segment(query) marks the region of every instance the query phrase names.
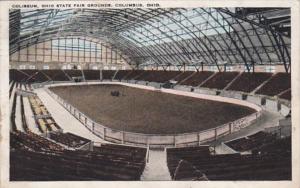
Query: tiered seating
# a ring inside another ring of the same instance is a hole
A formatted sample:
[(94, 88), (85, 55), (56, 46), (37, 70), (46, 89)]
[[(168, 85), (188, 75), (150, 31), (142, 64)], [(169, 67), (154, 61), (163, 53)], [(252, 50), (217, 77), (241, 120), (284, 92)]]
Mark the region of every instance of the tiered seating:
[(55, 141), (63, 144), (67, 146), (76, 148), (81, 146), (91, 141), (87, 139), (71, 133), (64, 133), (56, 132), (52, 132), (49, 134), (49, 138)]
[(15, 83), (17, 82), (14, 81), (13, 80), (9, 90), (9, 98), (10, 98), (13, 90), (15, 86)]
[(116, 71), (114, 70), (102, 70), (102, 79), (105, 80), (111, 80), (113, 77)]
[(131, 72), (131, 70), (119, 70), (115, 76), (114, 79), (117, 80), (122, 80), (125, 76)]
[[(233, 154), (219, 155), (207, 155), (208, 151), (202, 150), (204, 151), (199, 150), (199, 152), (194, 152), (192, 148), (189, 155), (187, 150), (183, 150), (182, 153), (188, 153), (182, 155), (179, 147), (176, 152), (177, 153), (171, 152), (167, 148), (168, 165), (171, 174), (174, 179), (173, 173), (176, 168), (178, 163), (174, 163), (175, 160), (179, 161), (184, 160), (190, 163), (193, 167), (199, 171), (209, 180), (291, 180), (291, 152), (287, 151), (282, 152), (282, 151), (276, 153), (260, 152), (256, 154), (248, 155)], [(189, 174), (187, 170), (185, 173), (185, 179), (190, 176), (191, 177), (195, 177), (194, 173)], [(277, 142), (286, 142), (282, 139)], [(181, 181), (180, 177), (176, 179)]]
[[(21, 148), (37, 151), (61, 151), (65, 149), (61, 146), (42, 137), (35, 134), (31, 132), (24, 133), (19, 131), (13, 131), (15, 132), (11, 132), (10, 137), (11, 143), (14, 142), (16, 142), (11, 145), (18, 145), (23, 147)], [(17, 149), (19, 148), (15, 148), (13, 149)]]
[(15, 121), (16, 105), (17, 97), (16, 93), (13, 93), (13, 97), (12, 101), (13, 99), (12, 105), (12, 109), (10, 115), (10, 120), (12, 131), (16, 131), (17, 129), (17, 127)]
[(84, 75), (86, 80), (99, 80), (100, 78), (100, 71), (98, 70), (83, 70)]
[(202, 87), (212, 88), (219, 89), (223, 89), (240, 73), (238, 72), (218, 72), (218, 73), (214, 75), (214, 76), (201, 86)]
[(260, 146), (264, 144), (265, 143), (271, 142), (274, 140), (276, 140), (276, 135), (268, 133), (266, 133), (262, 131), (261, 131), (252, 135), (245, 137), (240, 138), (226, 143), (226, 146), (227, 145), (237, 151), (241, 151), (241, 152), (255, 149), (255, 148)]
[(11, 69), (10, 72), (10, 79), (15, 81), (18, 82), (23, 82), (31, 75), (27, 75), (24, 71), (20, 70)]
[(290, 88), (291, 88), (291, 74), (289, 73), (277, 73), (264, 85), (255, 93), (260, 94), (266, 95), (273, 96), (277, 95), (282, 92)]
[(179, 75), (174, 78), (174, 80), (178, 82), (178, 83), (190, 76), (190, 75), (194, 73), (194, 71), (184, 71), (186, 72), (181, 72)]
[[(206, 158), (210, 156), (209, 146), (200, 146), (198, 147), (194, 147), (174, 148), (168, 148), (167, 151), (167, 163), (172, 179), (177, 179), (177, 180), (181, 179), (177, 176), (177, 178), (175, 178), (176, 176), (175, 172), (181, 160), (190, 161), (190, 159), (194, 158), (195, 156), (200, 157)], [(178, 169), (176, 173), (185, 174), (183, 178), (194, 177), (193, 171), (192, 171), (189, 173), (189, 171), (185, 172), (178, 172)], [(189, 174), (190, 174), (191, 175), (186, 175)]]
[(291, 136), (289, 136), (279, 139), (273, 140), (270, 142), (265, 142), (259, 146), (255, 147), (252, 151), (252, 153), (257, 154), (273, 154), (275, 155), (279, 153), (291, 153)]
[(214, 72), (205, 71), (199, 72), (198, 72), (181, 83), (179, 84), (184, 85), (194, 86), (194, 87), (198, 86), (209, 77), (213, 74), (214, 74)]
[(146, 72), (147, 71), (141, 70), (132, 70), (131, 72), (124, 77), (123, 76), (123, 80), (130, 80), (137, 79), (138, 81), (138, 77), (142, 75), (142, 74)]
[(51, 78), (52, 81), (70, 81), (70, 80), (62, 70), (43, 70), (43, 71), (47, 76)]
[(227, 90), (239, 91), (246, 92), (250, 93), (251, 92), (265, 81), (271, 77), (273, 75), (270, 73), (259, 72), (257, 73), (252, 73), (244, 72), (233, 82)]
[(20, 101), (21, 113), (22, 125), (25, 132), (29, 132), (30, 131), (27, 125), (25, 113), (24, 107), (23, 96), (20, 96)]
[(59, 125), (57, 125), (53, 118), (51, 116), (42, 102), (37, 96), (30, 96), (29, 99), (30, 105), (34, 115), (35, 115), (35, 119), (39, 129), (41, 133), (45, 133), (45, 132), (54, 130), (55, 129), (60, 129)]
[(291, 101), (291, 90), (290, 89), (284, 92), (280, 95), (279, 94), (279, 98), (285, 99)]
[(107, 155), (120, 155), (121, 152), (122, 156), (123, 157), (128, 158), (131, 160), (138, 162), (144, 162), (145, 160), (147, 150), (146, 148), (134, 147), (122, 145), (110, 144), (101, 144), (101, 147), (94, 147), (94, 152), (95, 152)]
[(115, 145), (111, 144), (103, 145), (100, 147), (95, 147), (95, 151), (73, 151), (65, 150), (60, 146), (46, 139), (36, 135), (26, 134), (17, 132), (11, 134), (11, 143), (10, 166), (10, 178), (14, 181), (41, 181), (52, 180), (52, 181), (67, 180), (139, 180), (145, 166), (146, 148), (141, 148)]
[(82, 77), (83, 75), (82, 76), (82, 71), (80, 70), (64, 70), (64, 71), (70, 78), (77, 77)]
[(27, 71), (23, 71), (30, 75), (26, 80), (27, 83), (33, 83), (44, 82), (49, 81), (49, 78), (41, 71), (36, 70), (32, 72), (33, 71), (27, 72), (29, 70), (25, 70)]
[(180, 73), (177, 71), (146, 71), (144, 74), (139, 77), (138, 76), (138, 80), (140, 80), (152, 82), (156, 82), (163, 83), (168, 81), (175, 77)]

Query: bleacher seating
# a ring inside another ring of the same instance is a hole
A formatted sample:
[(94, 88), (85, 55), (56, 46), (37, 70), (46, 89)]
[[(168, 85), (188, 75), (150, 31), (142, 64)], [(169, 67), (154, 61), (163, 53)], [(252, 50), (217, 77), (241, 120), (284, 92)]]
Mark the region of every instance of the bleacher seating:
[(28, 72), (26, 71), (28, 70), (24, 71), (25, 72), (29, 75), (31, 75), (26, 79), (26, 83), (36, 83), (49, 81), (49, 79), (43, 72), (38, 70)]
[(131, 72), (131, 70), (119, 70), (115, 76), (114, 79), (117, 80), (122, 80), (125, 76)]
[(260, 94), (272, 96), (278, 95), (280, 93), (290, 88), (291, 88), (291, 74), (289, 73), (277, 73), (264, 85), (257, 91), (256, 90), (256, 94)]
[(25, 132), (29, 132), (29, 128), (28, 128), (26, 119), (24, 107), (23, 96), (20, 96), (20, 102), (21, 112), (22, 126)]
[(146, 72), (143, 70), (131, 70), (133, 71), (129, 71), (131, 72), (122, 78), (124, 80), (129, 80), (138, 79), (139, 76), (142, 76), (143, 72), (144, 73)]
[(84, 75), (86, 80), (100, 80), (100, 71), (98, 70), (83, 70)]
[(291, 90), (290, 89), (286, 91), (279, 95), (279, 98), (291, 101)]
[(10, 115), (10, 119), (11, 127), (12, 131), (16, 131), (17, 129), (16, 123), (15, 121), (16, 105), (16, 101), (17, 97), (16, 93), (13, 93), (13, 96), (12, 101), (13, 99), (12, 105), (12, 109)]
[(203, 87), (218, 89), (224, 89), (227, 85), (228, 84), (240, 73), (238, 72), (219, 72), (215, 74), (215, 75), (202, 85), (200, 86)]
[(15, 81), (16, 82), (25, 82), (26, 80), (30, 75), (28, 75), (23, 71), (25, 70), (21, 70), (11, 69), (9, 75), (10, 73), (10, 79)]
[[(10, 135), (10, 140), (11, 142), (15, 142), (18, 144), (12, 144), (14, 145), (18, 145), (22, 146), (23, 149), (28, 149), (36, 151), (61, 151), (65, 149), (61, 146), (55, 143), (50, 141), (45, 138), (35, 134), (31, 132), (26, 132), (26, 133), (18, 131), (12, 131)], [(19, 149), (17, 148), (12, 148), (15, 149)]]
[(54, 120), (51, 116), (51, 115), (46, 108), (38, 96), (30, 96), (29, 99), (30, 105), (33, 113), (35, 117), (36, 124), (38, 125), (38, 129), (39, 129), (41, 133), (46, 133), (44, 132), (51, 131), (56, 129), (60, 129), (60, 127)]
[(272, 142), (270, 141), (276, 140), (276, 135), (274, 134), (268, 133), (261, 131), (252, 135), (245, 137), (240, 138), (226, 143), (226, 146), (227, 145), (237, 151), (243, 152), (244, 151), (252, 150), (264, 144), (265, 143)]
[(43, 70), (43, 71), (47, 76), (51, 78), (52, 81), (70, 81), (70, 80), (62, 70)]
[(138, 77), (138, 80), (148, 81), (150, 82), (154, 82), (163, 83), (168, 81), (175, 77), (181, 72), (175, 71), (146, 71), (142, 76)]
[(70, 78), (77, 77), (83, 77), (82, 72), (81, 70), (63, 70)]
[[(188, 162), (196, 169), (203, 174), (202, 178), (206, 178), (209, 180), (291, 180), (291, 152), (287, 151), (278, 150), (271, 152), (257, 152), (254, 154), (247, 155), (233, 154), (209, 155), (208, 148), (195, 152), (193, 147), (190, 148), (183, 148), (167, 149), (167, 163), (172, 177), (174, 180), (174, 174), (180, 161), (184, 160)], [(195, 176), (194, 171), (184, 171), (185, 175), (183, 179), (179, 177), (175, 180), (183, 180), (189, 177), (194, 178)], [(292, 144), (284, 139), (279, 139), (277, 145), (282, 142), (286, 143), (281, 146)]]
[(104, 144), (99, 147), (95, 147), (95, 151), (67, 150), (61, 146), (35, 134), (27, 134), (19, 132), (13, 132), (11, 136), (10, 144), (11, 148), (10, 161), (10, 179), (13, 181), (45, 181), (50, 180), (54, 181), (65, 180), (78, 180), (139, 180), (144, 169), (146, 156), (146, 148), (141, 148), (108, 144)]
[(186, 72), (181, 72), (179, 75), (174, 78), (174, 80), (178, 82), (179, 83), (183, 80), (187, 78), (195, 72), (193, 71), (184, 71)]
[(49, 134), (49, 138), (55, 141), (63, 144), (70, 147), (76, 148), (86, 144), (87, 143), (91, 141), (87, 139), (77, 135), (70, 133), (52, 132), (50, 133)]
[(193, 75), (186, 80), (180, 83), (181, 85), (185, 85), (194, 86), (194, 87), (198, 86), (204, 81), (212, 75), (214, 74), (214, 72), (206, 71), (201, 71), (203, 72), (198, 72)]
[(13, 90), (15, 86), (15, 83), (17, 82), (14, 81), (13, 80), (9, 90), (9, 98), (10, 98)]
[(265, 81), (271, 77), (273, 75), (270, 73), (266, 73), (262, 72), (252, 73), (244, 72), (233, 82), (227, 90), (239, 91), (246, 92), (250, 93)]
[(105, 80), (112, 80), (113, 77), (116, 71), (117, 70), (102, 70), (102, 79)]

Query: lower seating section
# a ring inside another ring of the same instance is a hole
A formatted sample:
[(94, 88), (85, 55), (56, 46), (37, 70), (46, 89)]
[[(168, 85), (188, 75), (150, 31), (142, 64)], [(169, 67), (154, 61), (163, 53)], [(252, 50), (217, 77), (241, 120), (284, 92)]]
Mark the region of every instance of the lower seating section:
[[(17, 96), (15, 92), (11, 95), (13, 95), (12, 98), (13, 101), (12, 104), (10, 116), (10, 122), (12, 131), (16, 131), (17, 129), (16, 123), (15, 120), (16, 108)], [(18, 83), (17, 84), (18, 86)]]
[(23, 70), (19, 70), (11, 69), (9, 73), (10, 75), (10, 79), (15, 81), (16, 82), (25, 82), (26, 80), (30, 75), (26, 74)]
[(27, 124), (25, 113), (24, 105), (23, 96), (20, 96), (20, 101), (21, 113), (22, 125), (25, 132), (29, 132), (30, 131)]
[(137, 78), (143, 74), (144, 73), (146, 72), (143, 70), (133, 70), (122, 79), (124, 80), (132, 80), (136, 79), (139, 80)]
[(226, 143), (226, 145), (227, 145), (237, 151), (241, 151), (240, 152), (252, 150), (266, 143), (270, 142), (277, 139), (275, 138), (278, 137), (274, 134), (268, 133), (261, 131), (249, 136), (240, 138)]
[(33, 83), (44, 82), (49, 81), (49, 78), (41, 71), (36, 70), (35, 72), (30, 74), (30, 75), (26, 81), (26, 83)]
[(156, 82), (163, 83), (168, 81), (175, 77), (181, 72), (175, 71), (146, 71), (142, 76), (138, 77), (138, 80), (140, 80), (152, 82)]
[(15, 83), (17, 82), (13, 81), (12, 82), (10, 86), (9, 93), (9, 98), (10, 98), (13, 90), (15, 86)]
[[(181, 169), (184, 169), (180, 163), (181, 160), (185, 160), (184, 164), (189, 162), (191, 158), (192, 160), (195, 156), (200, 157), (206, 158), (210, 156), (209, 146), (200, 146), (198, 147), (194, 147), (174, 148), (168, 148), (167, 151), (167, 163), (172, 179), (180, 180), (179, 179), (181, 178), (177, 177), (176, 178), (176, 173), (181, 175), (180, 175), (183, 179), (183, 176), (184, 176), (184, 179), (190, 177), (195, 178), (193, 172), (188, 170), (183, 172), (176, 171), (176, 170), (178, 168), (178, 164)], [(188, 166), (193, 166), (193, 164), (188, 164)], [(187, 168), (187, 169), (194, 168), (196, 167), (189, 167), (191, 168)], [(202, 172), (201, 174), (200, 178), (202, 176)], [(182, 174), (186, 174), (185, 175), (183, 175)]]
[[(258, 150), (253, 154), (248, 155), (232, 154), (212, 155), (208, 155), (209, 152), (207, 148), (202, 150), (198, 150), (194, 148), (185, 148), (167, 149), (167, 161), (171, 176), (175, 180), (186, 180), (189, 176), (191, 180), (195, 179), (222, 180), (291, 180), (291, 152), (290, 148), (291, 142), (290, 137), (286, 137), (288, 138), (278, 139), (272, 145), (266, 144), (256, 149)], [(190, 169), (185, 171), (182, 166), (182, 160), (188, 162), (192, 166), (194, 170), (190, 170), (192, 168), (185, 168)], [(197, 177), (195, 177), (195, 170), (197, 173)], [(180, 169), (184, 170), (180, 172)]]
[(211, 78), (200, 87), (204, 87), (218, 89), (224, 89), (237, 75), (238, 77), (239, 72), (218, 72)]
[(70, 80), (62, 70), (43, 70), (43, 71), (47, 76), (51, 78), (52, 81), (70, 81)]
[(284, 99), (291, 101), (291, 90), (290, 89), (286, 91), (279, 95), (279, 98)]
[(84, 75), (86, 80), (100, 80), (100, 71), (98, 70), (83, 70)]
[(110, 144), (106, 144), (102, 143), (100, 147), (95, 147), (93, 148), (94, 152), (101, 153), (107, 155), (118, 155), (122, 154), (122, 157), (125, 157), (137, 162), (145, 162), (145, 160), (147, 149), (145, 148), (135, 147), (122, 145)]
[(252, 73), (244, 72), (233, 82), (227, 90), (239, 91), (246, 92), (250, 93), (251, 92), (259, 86), (265, 81), (271, 77), (273, 75), (270, 73), (259, 72), (257, 73)]
[(291, 88), (291, 74), (289, 73), (277, 73), (272, 77), (270, 81), (269, 81), (259, 89), (256, 93), (259, 94), (267, 95), (272, 96), (278, 95), (280, 93), (290, 88)]
[(45, 133), (48, 131), (52, 131), (58, 129), (60, 129), (59, 125), (56, 123), (42, 102), (39, 98), (38, 96), (30, 96), (29, 99), (30, 105), (32, 110), (35, 117), (36, 123), (38, 125), (38, 129), (39, 129), (41, 133)]
[(214, 74), (214, 72), (205, 71), (199, 72), (198, 72), (194, 74), (186, 80), (179, 84), (184, 85), (194, 86), (194, 87), (198, 86), (204, 81), (212, 75)]
[(121, 80), (132, 71), (130, 70), (119, 70), (115, 76), (114, 79), (117, 80)]
[(105, 80), (112, 80), (113, 77), (116, 71), (117, 70), (103, 70), (102, 73), (102, 79)]
[(63, 144), (67, 146), (76, 148), (86, 144), (90, 142), (92, 142), (91, 141), (87, 139), (71, 133), (70, 133), (53, 132), (49, 133), (49, 138), (55, 141)]
[(70, 78), (77, 77), (83, 77), (82, 72), (81, 70), (64, 70), (64, 71)]
[(15, 131), (10, 133), (10, 147), (13, 149), (28, 149), (36, 151), (61, 151), (65, 149), (63, 147), (44, 138), (31, 132), (23, 133), (25, 132)]
[(186, 72), (181, 72), (179, 75), (174, 78), (174, 80), (178, 82), (179, 83), (190, 76), (195, 72), (193, 71), (184, 71)]
[[(90, 180), (140, 180), (140, 178), (145, 166), (146, 154), (146, 148), (141, 148), (125, 146), (121, 146), (112, 144), (104, 144), (99, 147), (95, 147), (95, 151), (67, 150), (61, 146), (42, 137), (31, 133), (13, 132), (11, 135), (10, 143), (11, 148), (10, 155), (10, 181), (69, 181), (74, 180), (78, 181), (83, 180), (89, 181)], [(79, 138), (76, 136), (75, 140)]]

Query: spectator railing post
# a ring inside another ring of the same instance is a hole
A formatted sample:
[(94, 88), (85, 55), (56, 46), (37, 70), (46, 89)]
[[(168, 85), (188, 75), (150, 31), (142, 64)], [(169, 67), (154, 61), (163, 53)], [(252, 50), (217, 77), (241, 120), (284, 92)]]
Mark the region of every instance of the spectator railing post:
[(124, 144), (124, 140), (125, 136), (124, 134), (125, 134), (123, 130), (122, 132), (122, 144)]
[(200, 134), (201, 133), (197, 133), (197, 138), (199, 147), (201, 145)]
[(106, 137), (106, 128), (104, 128), (103, 133), (103, 138), (105, 141)]
[(217, 128), (213, 129), (216, 131), (214, 131), (215, 133), (215, 140), (217, 140)]

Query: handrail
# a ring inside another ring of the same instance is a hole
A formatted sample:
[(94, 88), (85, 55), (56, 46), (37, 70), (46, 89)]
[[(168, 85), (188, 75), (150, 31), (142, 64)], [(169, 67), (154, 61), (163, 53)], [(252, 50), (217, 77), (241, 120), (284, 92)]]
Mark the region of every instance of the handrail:
[[(100, 136), (99, 134), (102, 134), (104, 140), (112, 142), (116, 142), (120, 141), (120, 143), (128, 144), (132, 144), (140, 146), (143, 145), (148, 147), (151, 145), (158, 146), (162, 145), (167, 146), (179, 144), (198, 142), (199, 143), (206, 140), (215, 139), (219, 136), (227, 135), (227, 134), (238, 131), (238, 130), (247, 126), (253, 123), (253, 121), (257, 121), (261, 115), (261, 111), (258, 111), (242, 118), (240, 118), (232, 122), (226, 123), (216, 127), (200, 131), (191, 132), (187, 133), (173, 134), (150, 134), (131, 132), (114, 129), (105, 126), (98, 123), (94, 121), (75, 107), (51, 91), (49, 90), (49, 86), (46, 86), (45, 89), (47, 93), (55, 99), (67, 110), (77, 119), (84, 125), (89, 128), (90, 131), (94, 133), (95, 135)], [(184, 143), (180, 142), (176, 142), (181, 136), (185, 136), (188, 135), (198, 135), (198, 140), (185, 142)], [(162, 139), (160, 143), (148, 143), (148, 141), (144, 142), (142, 141), (152, 137), (159, 137)], [(128, 137), (132, 136), (136, 137), (140, 137), (141, 141), (133, 141), (129, 139), (123, 137)], [(208, 137), (203, 140), (201, 140), (200, 136), (205, 133), (209, 133), (213, 136)], [(123, 136), (118, 137), (114, 135), (107, 135), (107, 131), (114, 132), (113, 134), (119, 134)], [(239, 125), (239, 123), (245, 121), (245, 125), (241, 126), (236, 126), (235, 124)], [(172, 143), (167, 140), (171, 138), (169, 137), (174, 137), (174, 142)], [(218, 130), (223, 130), (219, 135)], [(104, 129), (102, 131), (96, 128)], [(167, 139), (163, 142), (163, 138)], [(94, 129), (90, 128), (93, 124), (93, 128)], [(77, 111), (78, 116), (75, 115)], [(97, 130), (95, 132), (94, 126)], [(91, 125), (87, 125), (90, 123)]]

